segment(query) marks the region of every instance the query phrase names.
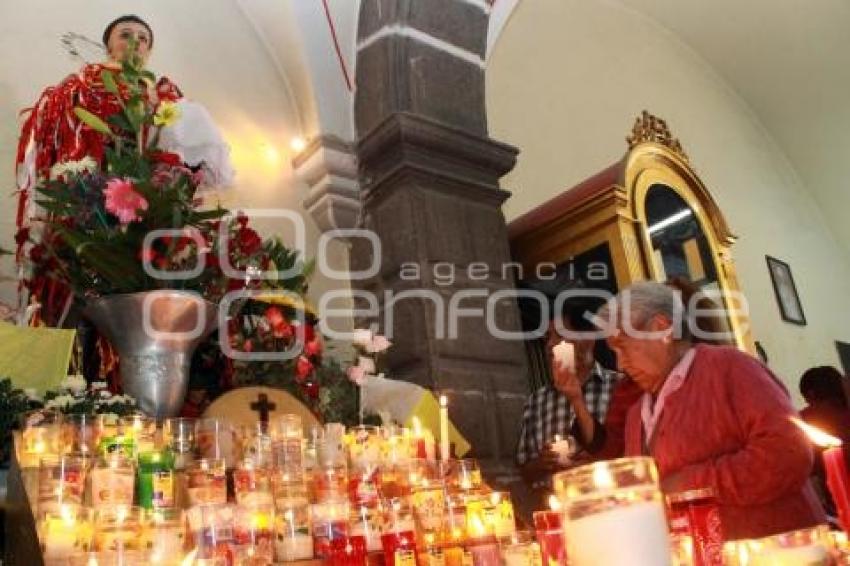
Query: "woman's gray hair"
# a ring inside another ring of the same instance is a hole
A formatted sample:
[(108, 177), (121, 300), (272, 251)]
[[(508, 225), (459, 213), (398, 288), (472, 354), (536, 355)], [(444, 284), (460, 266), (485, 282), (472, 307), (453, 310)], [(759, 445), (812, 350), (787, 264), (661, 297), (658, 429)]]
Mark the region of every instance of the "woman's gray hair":
[(684, 315), (685, 311), (680, 292), (662, 283), (651, 281), (646, 281), (633, 284), (623, 290), (600, 309), (599, 314), (600, 318), (607, 319), (612, 311), (620, 318), (627, 318), (629, 328), (639, 329), (654, 316), (661, 315), (673, 322), (674, 334), (675, 339), (685, 339), (689, 338), (688, 326)]

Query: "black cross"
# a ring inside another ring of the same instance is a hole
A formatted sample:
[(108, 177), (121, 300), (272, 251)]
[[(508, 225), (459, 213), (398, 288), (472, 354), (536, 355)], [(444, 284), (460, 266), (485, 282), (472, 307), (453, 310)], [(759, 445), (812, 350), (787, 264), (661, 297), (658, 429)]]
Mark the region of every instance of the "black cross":
[(269, 412), (276, 409), (276, 403), (270, 403), (266, 394), (261, 392), (258, 396), (258, 401), (254, 402), (250, 404), (250, 409), (254, 411), (258, 411), (260, 415), (260, 423), (267, 424), (269, 420)]

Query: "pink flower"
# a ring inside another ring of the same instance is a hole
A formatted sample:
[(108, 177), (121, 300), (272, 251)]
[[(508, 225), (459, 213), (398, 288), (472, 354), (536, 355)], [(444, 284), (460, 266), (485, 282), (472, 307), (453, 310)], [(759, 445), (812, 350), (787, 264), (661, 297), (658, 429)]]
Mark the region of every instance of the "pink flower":
[(365, 371), (362, 367), (358, 366), (352, 366), (347, 369), (347, 375), (350, 380), (359, 386), (361, 386), (365, 383), (366, 377)]
[(391, 346), (391, 342), (384, 336), (380, 335), (374, 335), (372, 338), (371, 343), (367, 345), (365, 349), (369, 353), (380, 353), (386, 350)]
[(105, 206), (107, 210), (118, 218), (121, 224), (125, 225), (141, 219), (138, 212), (140, 210), (144, 211), (148, 209), (148, 203), (144, 197), (135, 191), (134, 187), (131, 181), (127, 179), (113, 179), (108, 182), (104, 192), (105, 198)]

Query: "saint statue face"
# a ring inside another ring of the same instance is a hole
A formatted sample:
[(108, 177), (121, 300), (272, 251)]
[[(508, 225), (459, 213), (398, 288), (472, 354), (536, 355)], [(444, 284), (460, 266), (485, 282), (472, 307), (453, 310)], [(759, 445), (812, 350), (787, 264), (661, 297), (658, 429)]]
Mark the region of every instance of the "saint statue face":
[(109, 56), (114, 61), (121, 61), (129, 49), (130, 41), (134, 39), (137, 46), (137, 52), (141, 59), (146, 62), (150, 54), (151, 42), (151, 34), (147, 27), (141, 24), (134, 22), (123, 22), (115, 26), (111, 33), (107, 45)]

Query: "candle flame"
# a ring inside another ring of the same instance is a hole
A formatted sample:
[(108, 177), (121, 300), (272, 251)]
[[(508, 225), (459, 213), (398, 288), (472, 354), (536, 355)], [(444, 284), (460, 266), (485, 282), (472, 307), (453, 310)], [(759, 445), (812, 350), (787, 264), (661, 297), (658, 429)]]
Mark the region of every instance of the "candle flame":
[(812, 426), (798, 418), (792, 416), (791, 420), (806, 433), (811, 441), (815, 444), (821, 447), (831, 448), (832, 447), (839, 447), (843, 444), (841, 440), (817, 428)]
[(198, 548), (197, 547), (190, 552), (189, 552), (181, 562), (179, 566), (192, 566), (195, 560), (195, 558), (198, 552)]
[(422, 425), (420, 419), (414, 415), (412, 421), (414, 436), (418, 438), (422, 436)]
[(491, 504), (495, 506), (496, 505), (497, 505), (501, 502), (502, 494), (498, 492), (492, 492), (490, 496)]
[(485, 526), (481, 518), (476, 514), (471, 517), (469, 523), (471, 533), (475, 536), (480, 537), (485, 535), (487, 531)]
[(595, 487), (605, 489), (610, 489), (615, 487), (615, 481), (613, 476), (605, 463), (606, 462), (598, 462), (593, 464), (594, 467), (592, 476)]
[(549, 506), (552, 511), (560, 511), (561, 509), (561, 504), (558, 498), (553, 494), (551, 494), (549, 498)]

